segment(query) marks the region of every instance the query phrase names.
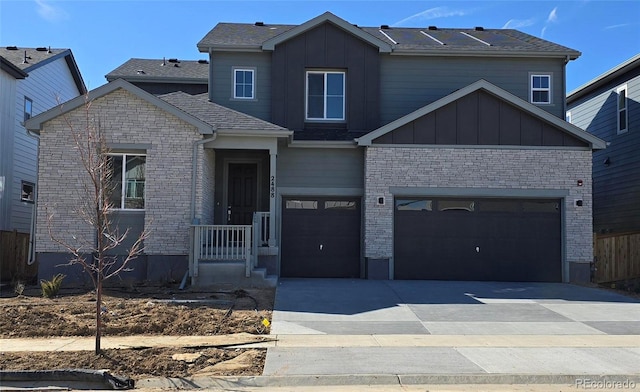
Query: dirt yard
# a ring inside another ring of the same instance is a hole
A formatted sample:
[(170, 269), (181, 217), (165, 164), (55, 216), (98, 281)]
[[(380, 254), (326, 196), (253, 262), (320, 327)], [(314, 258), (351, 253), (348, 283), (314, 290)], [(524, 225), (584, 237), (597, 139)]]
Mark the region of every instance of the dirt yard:
[[(240, 333), (269, 334), (269, 329), (262, 321), (271, 319), (274, 297), (274, 289), (214, 289), (210, 291), (180, 290), (175, 287), (138, 287), (133, 289), (105, 288), (102, 305), (103, 337), (134, 335), (215, 335)], [(92, 352), (0, 353), (0, 369), (4, 370), (109, 369), (112, 374), (129, 377), (135, 380), (152, 376), (185, 377), (199, 374), (216, 375), (261, 375), (266, 351), (254, 349), (194, 348), (174, 348), (106, 350), (99, 357)], [(55, 299), (42, 298), (39, 286), (29, 286), (18, 296), (12, 286), (4, 286), (0, 292), (0, 338), (15, 338), (67, 336), (95, 336), (96, 296), (91, 290), (62, 290)]]

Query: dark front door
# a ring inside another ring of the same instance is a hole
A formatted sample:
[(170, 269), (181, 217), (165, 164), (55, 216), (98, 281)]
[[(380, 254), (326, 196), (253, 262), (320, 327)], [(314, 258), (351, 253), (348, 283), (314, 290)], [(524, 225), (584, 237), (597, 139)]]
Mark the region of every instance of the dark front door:
[(560, 200), (479, 199), (397, 198), (395, 202), (394, 247), (395, 279), (473, 280), (494, 281), (535, 281), (558, 282), (562, 280), (561, 257), (561, 217)]
[(281, 277), (332, 278), (356, 278), (360, 276), (361, 213), (359, 198), (304, 197), (306, 198), (284, 198), (282, 210)]
[(238, 164), (230, 162), (228, 172), (228, 199), (227, 224), (240, 225), (250, 225), (252, 222), (253, 214), (257, 209), (257, 165), (244, 163)]

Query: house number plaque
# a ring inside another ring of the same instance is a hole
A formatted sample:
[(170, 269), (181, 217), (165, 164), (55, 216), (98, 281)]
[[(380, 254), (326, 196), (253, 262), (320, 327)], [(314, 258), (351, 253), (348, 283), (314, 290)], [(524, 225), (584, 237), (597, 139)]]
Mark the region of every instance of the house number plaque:
[(275, 198), (275, 188), (276, 190), (275, 183), (276, 183), (275, 176), (272, 175), (270, 178), (270, 198)]

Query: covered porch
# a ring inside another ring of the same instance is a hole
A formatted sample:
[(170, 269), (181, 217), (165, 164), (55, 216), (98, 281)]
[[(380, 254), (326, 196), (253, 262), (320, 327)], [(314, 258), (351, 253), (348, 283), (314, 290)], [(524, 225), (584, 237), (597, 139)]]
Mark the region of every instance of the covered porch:
[(256, 286), (274, 286), (277, 281), (277, 259), (279, 252), (276, 225), (276, 169), (279, 137), (290, 136), (287, 130), (274, 135), (273, 133), (244, 135), (218, 133), (216, 137), (202, 145), (200, 167), (197, 171), (200, 182), (200, 192), (196, 191), (196, 213), (192, 222), (189, 270), (192, 285), (204, 286), (222, 283), (229, 283)]

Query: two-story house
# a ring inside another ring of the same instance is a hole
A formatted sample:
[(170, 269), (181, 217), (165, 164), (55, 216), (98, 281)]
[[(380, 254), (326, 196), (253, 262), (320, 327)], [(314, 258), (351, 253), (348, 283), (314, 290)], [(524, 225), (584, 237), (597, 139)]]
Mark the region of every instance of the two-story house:
[(28, 48), (9, 46), (0, 48), (0, 138), (0, 230), (9, 231), (15, 230), (20, 233), (30, 233), (32, 229), (36, 191), (36, 182), (38, 144), (36, 138), (27, 134), (24, 121), (61, 103), (85, 93), (86, 89), (79, 70), (72, 53), (70, 49)]
[[(117, 178), (123, 192), (114, 200), (120, 220), (138, 228), (152, 226), (154, 231), (145, 243), (145, 255), (137, 261), (137, 278), (175, 278), (186, 271), (194, 283), (205, 284), (237, 274), (251, 277), (256, 268), (281, 277), (317, 277), (534, 281), (588, 281), (591, 258), (591, 152), (605, 147), (603, 141), (565, 121), (565, 63), (578, 57), (580, 52), (513, 30), (470, 29), (358, 27), (328, 12), (299, 25), (218, 23), (198, 44), (199, 51), (209, 54), (209, 94), (192, 95), (178, 92), (155, 96), (121, 79), (90, 92), (121, 174)], [(28, 121), (28, 128), (40, 133), (43, 147), (58, 159), (45, 159), (40, 174), (72, 167), (66, 158), (65, 125), (59, 112), (52, 111)], [(51, 267), (65, 255), (39, 228), (38, 245), (41, 265)], [(62, 205), (69, 197), (52, 183), (42, 184), (39, 202)], [(62, 108), (66, 119), (81, 122), (83, 101), (75, 99)], [(60, 215), (59, 227), (82, 228), (74, 216)]]
[(638, 151), (640, 147), (640, 53), (567, 94), (567, 121), (606, 141), (608, 147), (604, 150), (595, 151), (593, 155), (593, 228), (598, 237), (616, 240), (613, 250), (605, 250), (596, 261), (599, 279), (608, 280), (617, 280), (640, 276), (640, 155)]

